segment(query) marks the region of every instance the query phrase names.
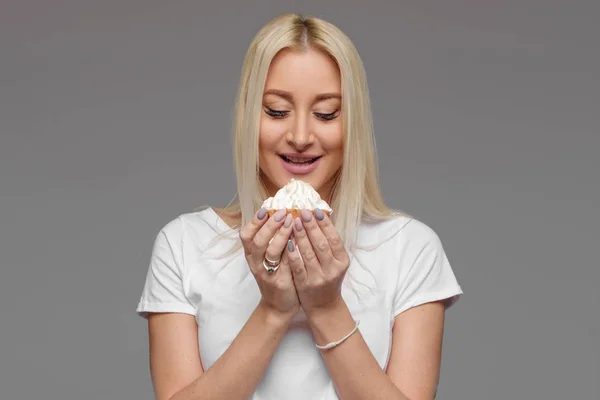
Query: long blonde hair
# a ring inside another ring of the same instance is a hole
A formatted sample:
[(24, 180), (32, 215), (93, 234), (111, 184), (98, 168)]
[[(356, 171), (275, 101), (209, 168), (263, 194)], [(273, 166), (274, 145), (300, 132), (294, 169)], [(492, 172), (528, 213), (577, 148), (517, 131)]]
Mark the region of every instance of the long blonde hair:
[(379, 175), (366, 73), (361, 59), (351, 40), (335, 25), (316, 17), (304, 17), (298, 14), (286, 13), (268, 22), (256, 35), (248, 48), (243, 64), (236, 102), (233, 136), (233, 156), (237, 182), (237, 195), (221, 212), (239, 222), (231, 229), (238, 232), (240, 227), (249, 222), (268, 195), (260, 176), (259, 161), (259, 128), (265, 84), (271, 61), (281, 50), (290, 49), (302, 52), (311, 49), (317, 49), (330, 56), (338, 65), (341, 77), (343, 128), (345, 132), (343, 166), (336, 176), (331, 198), (332, 220), (347, 248), (351, 249), (355, 244), (359, 226), (363, 222), (373, 222), (386, 219), (403, 213), (390, 208), (385, 204), (379, 183)]

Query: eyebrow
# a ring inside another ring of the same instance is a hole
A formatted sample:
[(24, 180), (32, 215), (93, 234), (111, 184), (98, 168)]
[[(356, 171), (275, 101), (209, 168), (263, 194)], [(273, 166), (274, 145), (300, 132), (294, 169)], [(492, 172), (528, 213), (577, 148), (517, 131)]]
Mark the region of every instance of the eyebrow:
[[(293, 102), (293, 95), (289, 92), (277, 89), (270, 89), (265, 91), (264, 95), (268, 95), (270, 94), (278, 96), (283, 98), (288, 101)], [(316, 101), (321, 101), (331, 99), (341, 99), (341, 95), (338, 93), (320, 93), (315, 98)]]

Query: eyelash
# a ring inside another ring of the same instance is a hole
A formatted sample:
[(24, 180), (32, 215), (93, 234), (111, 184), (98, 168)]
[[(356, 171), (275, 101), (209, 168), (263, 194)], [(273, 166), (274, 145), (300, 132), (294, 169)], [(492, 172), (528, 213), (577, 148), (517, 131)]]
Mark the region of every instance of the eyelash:
[[(266, 114), (274, 118), (283, 118), (288, 115), (289, 111), (283, 111), (275, 110), (268, 108), (265, 111)], [(326, 121), (330, 121), (338, 117), (337, 116), (338, 111), (334, 112), (329, 114), (314, 113), (315, 116), (320, 119)]]

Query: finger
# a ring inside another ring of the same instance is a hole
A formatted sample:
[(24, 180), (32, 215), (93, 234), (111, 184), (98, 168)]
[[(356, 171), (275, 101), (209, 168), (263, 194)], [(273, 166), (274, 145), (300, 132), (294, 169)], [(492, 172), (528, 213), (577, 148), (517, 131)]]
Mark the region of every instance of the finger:
[(283, 223), (286, 215), (286, 210), (284, 209), (278, 211), (264, 223), (262, 227), (256, 233), (252, 239), (251, 250), (251, 258), (254, 263), (262, 263), (263, 259), (264, 259), (267, 247), (270, 241), (275, 235)]
[(280, 260), (284, 251), (286, 245), (292, 231), (292, 224), (293, 218), (291, 214), (287, 214), (283, 224), (278, 230), (276, 234), (270, 239), (265, 253), (265, 257), (273, 261)]
[(264, 224), (267, 220), (267, 211), (265, 208), (261, 208), (254, 215), (250, 222), (241, 228), (239, 234), (240, 239), (244, 248), (244, 251), (247, 256), (251, 254), (252, 248), (252, 240), (256, 234)]
[(305, 285), (307, 278), (307, 273), (302, 259), (296, 247), (296, 245), (292, 239), (289, 239), (287, 243), (285, 252), (284, 256), (292, 274), (293, 279), (296, 287), (302, 287)]
[(315, 210), (315, 218), (317, 223), (328, 242), (332, 256), (337, 260), (341, 262), (348, 262), (348, 254), (344, 246), (344, 244), (337, 230), (330, 219), (327, 214), (320, 210)]
[(281, 256), (281, 260), (279, 268), (277, 272), (277, 275), (284, 279), (288, 279), (292, 277), (292, 273), (290, 265), (290, 259), (288, 255), (289, 251), (287, 245), (288, 241), (290, 241), (289, 238), (286, 242), (285, 248), (283, 251)]
[(323, 272), (320, 263), (312, 246), (300, 218), (296, 218), (294, 222), (294, 236), (297, 246), (297, 248), (300, 254), (309, 279), (318, 278), (323, 276)]
[(314, 218), (313, 214), (307, 210), (301, 210), (300, 214), (303, 225), (309, 240), (320, 264), (321, 268), (326, 269), (333, 259), (333, 256), (327, 239), (316, 221), (316, 213)]

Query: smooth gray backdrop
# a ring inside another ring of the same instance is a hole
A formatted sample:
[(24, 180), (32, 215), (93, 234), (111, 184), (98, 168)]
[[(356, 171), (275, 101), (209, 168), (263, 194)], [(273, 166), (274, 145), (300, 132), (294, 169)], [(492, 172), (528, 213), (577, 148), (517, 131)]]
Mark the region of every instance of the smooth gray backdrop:
[(154, 237), (165, 222), (202, 204), (224, 205), (234, 193), (234, 179), (230, 150), (231, 114), (241, 61), (252, 36), (267, 21), (286, 10), (324, 16), (341, 27), (353, 39), (364, 60), (370, 82), (383, 188), (387, 202), (416, 216), (439, 232), (465, 295), (448, 314), (439, 398), (443, 400), (568, 399), (600, 399), (599, 253), (600, 237), (600, 82), (599, 75), (600, 2), (593, 0), (347, 1), (35, 0), (2, 0), (0, 8), (0, 399), (15, 400), (46, 399), (77, 400), (152, 399), (147, 360), (146, 324), (134, 312), (143, 285)]

